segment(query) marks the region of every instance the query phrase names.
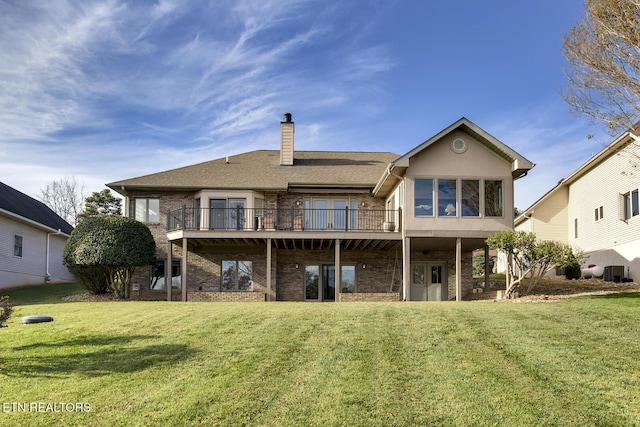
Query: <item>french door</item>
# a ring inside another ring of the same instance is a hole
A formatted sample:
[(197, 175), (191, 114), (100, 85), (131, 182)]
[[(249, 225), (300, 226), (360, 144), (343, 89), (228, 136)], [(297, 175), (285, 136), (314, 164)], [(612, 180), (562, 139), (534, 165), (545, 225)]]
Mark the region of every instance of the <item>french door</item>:
[[(349, 203), (349, 199), (313, 199), (311, 204), (313, 209), (312, 217), (313, 221), (312, 228), (316, 230), (347, 230), (347, 217), (346, 208)], [(351, 204), (350, 209), (355, 209), (355, 199)], [(352, 229), (355, 223), (352, 219), (350, 226)]]
[(210, 215), (210, 229), (226, 229), (226, 199), (209, 199)]
[(410, 301), (444, 301), (448, 300), (448, 288), (445, 273), (445, 265), (442, 263), (412, 263), (411, 285), (410, 296)]

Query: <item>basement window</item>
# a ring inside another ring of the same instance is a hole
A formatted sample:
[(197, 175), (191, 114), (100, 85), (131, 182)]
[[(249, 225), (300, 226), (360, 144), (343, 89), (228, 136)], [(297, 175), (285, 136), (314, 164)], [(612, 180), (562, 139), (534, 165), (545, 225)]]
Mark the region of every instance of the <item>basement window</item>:
[[(166, 290), (166, 283), (165, 272), (166, 260), (157, 260), (151, 267), (150, 290)], [(181, 289), (181, 266), (180, 261), (172, 261), (171, 276), (171, 285), (172, 289)]]
[(223, 260), (222, 262), (221, 285), (222, 291), (252, 291), (252, 280), (253, 274), (252, 261)]

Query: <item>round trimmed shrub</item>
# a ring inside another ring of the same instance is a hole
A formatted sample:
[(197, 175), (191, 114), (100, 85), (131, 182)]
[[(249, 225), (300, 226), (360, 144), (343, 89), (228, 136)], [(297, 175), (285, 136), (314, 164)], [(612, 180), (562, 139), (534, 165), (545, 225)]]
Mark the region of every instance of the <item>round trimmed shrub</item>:
[(63, 263), (75, 276), (80, 283), (92, 292), (100, 293), (110, 289), (119, 298), (127, 297), (131, 277), (136, 267), (140, 266), (149, 265), (153, 262), (155, 251), (155, 242), (149, 228), (144, 224), (133, 219), (114, 215), (99, 215), (83, 219), (73, 231), (65, 246), (63, 253)]

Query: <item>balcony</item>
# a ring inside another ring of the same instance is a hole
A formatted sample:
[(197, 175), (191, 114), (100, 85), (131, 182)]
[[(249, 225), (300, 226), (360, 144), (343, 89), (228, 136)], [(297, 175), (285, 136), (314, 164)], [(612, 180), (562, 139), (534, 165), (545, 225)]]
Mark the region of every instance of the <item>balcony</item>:
[(300, 231), (391, 232), (399, 230), (400, 210), (351, 209), (312, 209), (290, 208), (245, 208), (241, 207), (229, 208), (190, 208), (185, 207), (167, 213), (167, 231), (186, 230), (227, 231)]

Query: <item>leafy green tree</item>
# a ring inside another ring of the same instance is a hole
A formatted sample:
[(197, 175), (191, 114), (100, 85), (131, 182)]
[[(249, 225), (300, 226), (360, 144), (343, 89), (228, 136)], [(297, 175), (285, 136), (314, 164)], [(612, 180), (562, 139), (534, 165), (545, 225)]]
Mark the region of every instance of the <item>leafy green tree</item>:
[(487, 239), (487, 245), (492, 249), (500, 251), (507, 255), (507, 279), (505, 297), (510, 299), (519, 288), (524, 278), (529, 277), (529, 285), (526, 291), (528, 293), (549, 270), (558, 267), (563, 267), (575, 263), (578, 257), (570, 246), (556, 241), (537, 241), (535, 233), (521, 231), (507, 230), (493, 235)]
[[(484, 253), (474, 253), (472, 258), (473, 276), (476, 277), (481, 277), (485, 275), (485, 258)], [(489, 257), (489, 275), (491, 272), (495, 264), (495, 257)]]
[(105, 189), (100, 192), (94, 192), (85, 199), (85, 210), (79, 214), (77, 218), (79, 221), (87, 217), (101, 215), (101, 214), (118, 215), (122, 215), (122, 200), (114, 196), (109, 189)]
[(63, 263), (74, 275), (78, 274), (82, 277), (90, 277), (92, 273), (97, 278), (105, 277), (109, 289), (119, 298), (127, 298), (133, 273), (137, 267), (152, 264), (154, 260), (155, 248), (155, 242), (151, 233), (147, 226), (133, 219), (114, 215), (99, 215), (86, 218), (79, 223), (72, 233), (65, 246), (63, 253)]

